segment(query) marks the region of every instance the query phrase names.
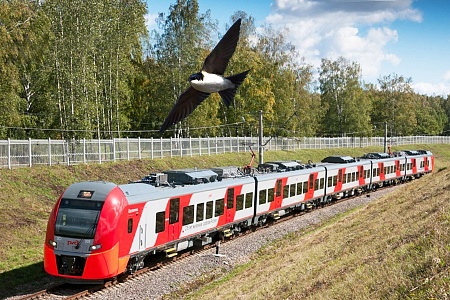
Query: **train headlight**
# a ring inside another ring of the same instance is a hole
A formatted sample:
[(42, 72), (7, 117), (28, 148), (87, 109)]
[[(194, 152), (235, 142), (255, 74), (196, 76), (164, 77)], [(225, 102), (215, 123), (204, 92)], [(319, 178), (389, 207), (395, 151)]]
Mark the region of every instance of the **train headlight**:
[(57, 243), (55, 241), (51, 240), (48, 241), (48, 242), (50, 246), (54, 247), (55, 249), (57, 247)]
[(92, 251), (101, 249), (101, 244), (97, 244), (99, 245), (93, 245), (89, 247), (89, 250)]

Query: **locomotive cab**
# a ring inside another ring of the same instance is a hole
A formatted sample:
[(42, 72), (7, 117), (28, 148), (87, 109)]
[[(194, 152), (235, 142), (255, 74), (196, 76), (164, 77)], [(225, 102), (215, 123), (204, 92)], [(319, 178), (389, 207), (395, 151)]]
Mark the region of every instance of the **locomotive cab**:
[[(124, 206), (122, 202), (123, 194), (118, 194), (117, 184), (103, 182), (85, 182), (71, 185), (64, 193), (55, 206), (50, 216), (47, 228), (46, 242), (44, 249), (44, 269), (51, 275), (75, 279), (84, 279), (88, 280), (102, 278), (107, 278), (118, 272), (117, 263), (110, 264), (113, 256), (117, 262), (118, 250), (118, 238), (115, 234), (111, 234), (111, 225), (117, 224), (119, 217)], [(106, 211), (115, 212), (115, 214), (105, 213)]]

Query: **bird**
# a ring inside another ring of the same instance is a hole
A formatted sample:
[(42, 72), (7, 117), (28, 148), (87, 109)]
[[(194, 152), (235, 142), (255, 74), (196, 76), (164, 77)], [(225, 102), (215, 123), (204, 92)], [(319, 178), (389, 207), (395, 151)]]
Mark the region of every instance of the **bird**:
[(241, 19), (238, 19), (228, 30), (218, 43), (206, 58), (200, 72), (192, 74), (188, 80), (190, 85), (178, 98), (174, 106), (166, 118), (160, 129), (160, 133), (162, 133), (171, 126), (181, 121), (187, 117), (212, 93), (218, 92), (227, 108), (233, 102), (238, 87), (242, 84), (250, 70), (228, 77), (223, 76), (229, 62), (236, 49), (240, 33)]

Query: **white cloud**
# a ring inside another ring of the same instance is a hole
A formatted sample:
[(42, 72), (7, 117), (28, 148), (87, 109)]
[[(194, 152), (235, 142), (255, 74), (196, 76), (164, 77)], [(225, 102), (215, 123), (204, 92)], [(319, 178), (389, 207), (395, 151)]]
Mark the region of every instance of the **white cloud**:
[(412, 84), (412, 86), (415, 92), (419, 94), (430, 95), (443, 96), (444, 98), (450, 95), (450, 82), (442, 82), (434, 84), (433, 83), (421, 82), (417, 82), (419, 83)]
[(289, 28), (289, 39), (296, 48), (301, 56), (305, 57), (306, 61), (314, 66), (319, 67), (322, 58), (334, 59), (340, 56), (359, 63), (365, 77), (377, 78), (383, 64), (394, 66), (399, 65), (401, 58), (395, 53), (389, 53), (386, 49), (387, 44), (398, 42), (399, 36), (397, 31), (389, 27), (390, 23), (396, 20), (409, 20), (415, 22), (421, 22), (422, 18), (420, 12), (412, 8), (412, 0), (383, 1), (365, 0), (275, 0), (272, 6), (272, 13), (265, 20), (274, 26), (285, 27)]
[(148, 30), (151, 31), (153, 29), (155, 29), (156, 24), (156, 20), (158, 16), (158, 14), (156, 13), (153, 14), (151, 13), (144, 15), (145, 20), (145, 24)]

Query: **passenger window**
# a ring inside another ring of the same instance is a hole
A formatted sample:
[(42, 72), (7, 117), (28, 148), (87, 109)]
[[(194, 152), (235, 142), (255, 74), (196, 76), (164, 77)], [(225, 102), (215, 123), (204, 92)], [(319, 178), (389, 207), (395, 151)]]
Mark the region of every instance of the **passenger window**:
[(194, 220), (194, 205), (190, 205), (183, 208), (183, 218), (182, 222), (183, 226), (185, 225), (192, 224)]
[(283, 189), (283, 199), (288, 198), (289, 196), (289, 185), (285, 185)]
[(213, 203), (214, 205), (213, 201), (208, 201), (206, 207), (206, 219), (211, 219), (213, 215)]
[(267, 201), (267, 190), (260, 190), (259, 195), (259, 202), (260, 206), (261, 204), (265, 204)]
[(215, 211), (215, 217), (216, 217), (220, 216), (224, 214), (224, 200), (223, 198), (221, 199), (216, 200)]
[(244, 195), (242, 194), (236, 196), (236, 211), (242, 210), (244, 206)]
[(253, 199), (253, 193), (247, 193), (245, 197), (245, 208), (249, 208), (252, 207)]
[(163, 232), (165, 229), (165, 212), (163, 211), (161, 212), (156, 213), (156, 218), (155, 233)]
[(274, 190), (275, 189), (271, 188), (269, 189), (268, 190), (268, 202), (273, 202), (274, 200)]
[(312, 173), (309, 178), (309, 190), (313, 189), (314, 185), (314, 176)]
[(320, 181), (319, 188), (322, 189), (324, 188), (324, 180), (325, 182), (324, 178), (321, 178)]
[(131, 218), (129, 219), (128, 220), (128, 233), (132, 233), (133, 225), (133, 219)]
[(296, 186), (295, 184), (291, 184), (290, 187), (290, 197), (292, 197), (296, 195)]
[(303, 183), (303, 194), (306, 194), (308, 191), (308, 182), (306, 181), (304, 182)]
[(303, 194), (302, 193), (303, 191), (302, 182), (298, 182), (300, 183), (297, 183), (297, 195)]
[(179, 221), (179, 210), (180, 200), (179, 198), (175, 198), (170, 200), (170, 209), (169, 224), (173, 224)]
[(204, 203), (199, 203), (198, 205), (197, 203), (196, 216), (196, 222), (200, 222), (201, 221), (204, 219)]
[(327, 185), (328, 187), (333, 186), (333, 177), (328, 177)]
[(314, 182), (314, 190), (318, 190), (319, 188), (319, 179), (316, 179)]

